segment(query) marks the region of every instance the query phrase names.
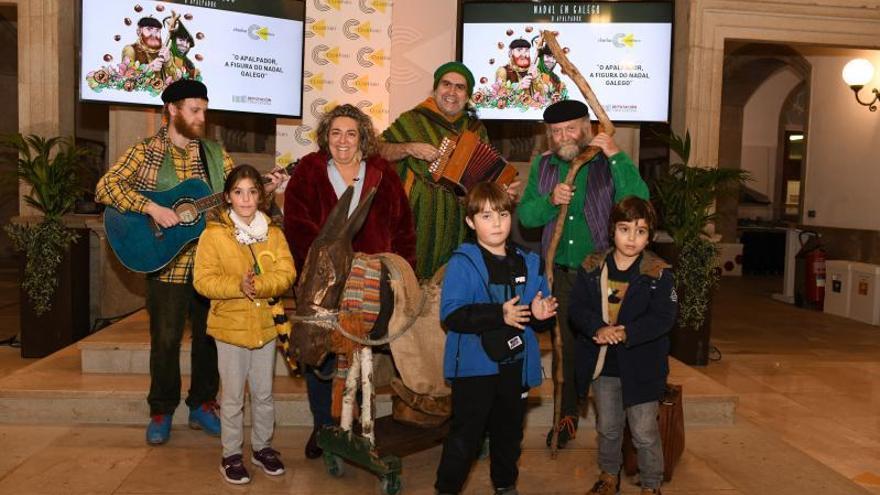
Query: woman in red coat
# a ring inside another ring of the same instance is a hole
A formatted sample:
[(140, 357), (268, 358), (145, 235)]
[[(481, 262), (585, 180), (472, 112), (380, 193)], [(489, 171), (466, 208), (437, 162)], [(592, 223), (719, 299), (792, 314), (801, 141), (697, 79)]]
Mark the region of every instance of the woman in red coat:
[[(415, 233), (411, 210), (400, 179), (388, 162), (379, 156), (376, 135), (370, 118), (354, 105), (343, 104), (324, 114), (317, 128), (318, 151), (304, 156), (294, 171), (285, 191), (284, 214), (284, 231), (293, 256), (297, 272), (301, 272), (308, 252), (329, 214), (347, 187), (355, 186), (349, 214), (353, 212), (362, 197), (375, 187), (377, 191), (363, 227), (354, 237), (352, 245), (354, 251), (370, 254), (385, 252), (397, 253), (415, 267)], [(331, 383), (329, 379), (336, 359), (327, 359), (320, 369), (305, 371), (310, 407), (314, 421), (314, 429), (305, 449), (307, 458), (316, 458), (322, 454), (316, 443), (316, 433), (319, 428), (334, 423), (330, 414), (331, 400)]]

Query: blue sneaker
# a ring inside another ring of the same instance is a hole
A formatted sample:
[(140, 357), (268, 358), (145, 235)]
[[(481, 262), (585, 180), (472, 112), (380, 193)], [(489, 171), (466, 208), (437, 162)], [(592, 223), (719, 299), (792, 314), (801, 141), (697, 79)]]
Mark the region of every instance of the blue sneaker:
[(220, 421), (216, 413), (217, 406), (216, 402), (213, 401), (204, 403), (200, 406), (190, 409), (189, 420), (189, 427), (193, 429), (199, 429), (203, 430), (208, 434), (212, 436), (220, 436), (221, 428)]
[(171, 426), (172, 422), (172, 415), (168, 414), (158, 414), (152, 416), (150, 422), (147, 427), (146, 434), (146, 440), (148, 444), (155, 445), (160, 445), (166, 443), (170, 437)]

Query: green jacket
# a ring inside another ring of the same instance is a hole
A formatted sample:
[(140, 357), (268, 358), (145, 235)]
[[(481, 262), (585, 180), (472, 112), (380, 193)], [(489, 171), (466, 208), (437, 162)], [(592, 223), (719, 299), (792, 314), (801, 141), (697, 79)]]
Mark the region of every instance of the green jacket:
[[(586, 257), (593, 253), (593, 238), (587, 225), (583, 209), (587, 187), (589, 163), (579, 170), (574, 182), (575, 190), (564, 226), (563, 233), (554, 258), (554, 263), (576, 269)], [(517, 215), (523, 226), (533, 228), (543, 226), (557, 218), (560, 208), (551, 204), (552, 191), (542, 196), (539, 191), (539, 166), (543, 155), (538, 155), (531, 164), (528, 182), (521, 201), (517, 208)], [(615, 190), (614, 201), (618, 202), (624, 198), (632, 195), (645, 199), (649, 198), (648, 187), (641, 177), (637, 168), (626, 153), (620, 152), (608, 158)], [(550, 165), (559, 167), (560, 182), (565, 179), (569, 169), (569, 163), (554, 155), (551, 159)]]

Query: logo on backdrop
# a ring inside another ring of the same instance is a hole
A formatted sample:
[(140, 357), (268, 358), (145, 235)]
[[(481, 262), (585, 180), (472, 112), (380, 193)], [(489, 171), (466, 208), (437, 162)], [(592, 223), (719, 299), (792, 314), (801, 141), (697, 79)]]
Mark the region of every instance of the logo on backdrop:
[[(303, 146), (307, 146), (312, 145), (314, 141), (308, 137), (312, 137), (314, 133), (311, 127), (307, 125), (300, 125), (295, 128), (294, 134), (294, 138), (297, 143)], [(308, 136), (307, 138), (304, 134)]]
[(334, 65), (338, 65), (340, 58), (345, 59), (350, 57), (346, 54), (340, 53), (340, 48), (337, 46), (332, 48), (326, 45), (321, 44), (316, 46), (312, 50), (312, 60), (317, 64), (322, 66), (332, 62)]
[(367, 14), (371, 14), (377, 11), (378, 9), (381, 13), (385, 13), (388, 8), (392, 5), (392, 2), (385, 0), (359, 0), (359, 8), (363, 13)]
[(386, 62), (390, 60), (390, 56), (386, 55), (383, 50), (375, 50), (371, 47), (364, 47), (358, 50), (356, 57), (358, 64), (366, 68), (376, 65), (383, 67)]
[(349, 1), (341, 0), (328, 0), (324, 1), (320, 0), (314, 0), (314, 4), (316, 8), (320, 11), (324, 12), (328, 11), (332, 9), (337, 11), (341, 9), (341, 5), (350, 3)]
[(346, 38), (353, 40), (359, 39), (361, 37), (369, 40), (372, 34), (381, 32), (380, 29), (373, 28), (369, 22), (365, 22), (361, 23), (358, 19), (348, 19), (343, 25), (343, 32)]
[(311, 38), (317, 35), (322, 38), (326, 36), (328, 32), (332, 32), (337, 30), (336, 26), (328, 24), (326, 19), (315, 20), (314, 18), (306, 18), (306, 27), (305, 34), (306, 38)]
[(347, 73), (340, 79), (340, 88), (346, 93), (353, 94), (359, 92), (366, 92), (371, 88), (381, 86), (377, 83), (371, 82), (368, 75), (360, 75), (353, 73)]

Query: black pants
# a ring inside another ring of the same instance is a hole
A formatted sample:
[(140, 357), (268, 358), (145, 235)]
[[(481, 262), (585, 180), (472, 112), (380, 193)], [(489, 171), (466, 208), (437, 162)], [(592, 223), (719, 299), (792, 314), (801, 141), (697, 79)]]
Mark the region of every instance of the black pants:
[(150, 406), (151, 415), (173, 413), (179, 404), (181, 392), (180, 361), (180, 349), (186, 318), (190, 318), (192, 335), (191, 360), (191, 382), (186, 404), (192, 408), (215, 400), (219, 387), (216, 346), (213, 338), (206, 334), (207, 318), (210, 305), (208, 300), (198, 294), (191, 284), (179, 284), (163, 282), (147, 278), (147, 308), (150, 319), (150, 333), (151, 337), (150, 364), (151, 385), (147, 400)]
[(517, 462), (520, 456), (526, 400), (522, 396), (525, 390), (522, 384), (522, 360), (512, 364), (501, 365), (499, 375), (461, 378), (452, 380), (452, 405), (453, 411), (451, 429), (445, 440), (435, 487), (441, 493), (459, 493), (468, 476), (472, 464), (481, 448), (485, 431), (488, 430), (490, 442), (490, 473), (493, 484), (497, 489), (515, 486), (518, 476)]
[(561, 416), (578, 416), (578, 403), (575, 379), (575, 337), (569, 322), (569, 316), (570, 294), (576, 280), (576, 270), (564, 271), (555, 266), (554, 271), (554, 286), (553, 295), (557, 298), (558, 304), (557, 317), (561, 335), (563, 355), (563, 373), (564, 383), (562, 389)]

